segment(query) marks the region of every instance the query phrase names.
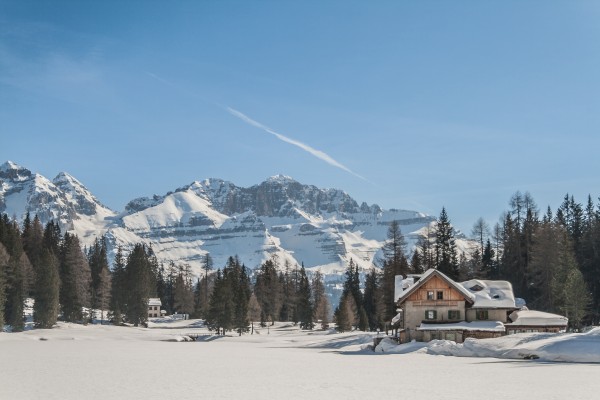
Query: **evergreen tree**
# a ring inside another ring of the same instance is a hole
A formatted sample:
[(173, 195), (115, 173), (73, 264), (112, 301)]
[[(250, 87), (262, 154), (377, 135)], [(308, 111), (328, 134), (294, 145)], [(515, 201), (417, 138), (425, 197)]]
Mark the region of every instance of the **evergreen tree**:
[(28, 272), (31, 268), (29, 261), (23, 249), (20, 230), (16, 222), (12, 221), (4, 214), (0, 226), (0, 241), (4, 246), (5, 250), (8, 255), (8, 262), (4, 268), (4, 322), (12, 327), (13, 332), (23, 331), (24, 327), (24, 320), (23, 315), (24, 303), (28, 289)]
[(479, 273), (479, 277), (483, 279), (491, 279), (497, 275), (497, 266), (495, 262), (495, 252), (493, 248), (489, 239), (487, 240), (482, 257), (481, 271), (480, 269)]
[(220, 269), (216, 273), (213, 290), (211, 294), (209, 308), (206, 320), (207, 325), (209, 329), (217, 331), (217, 334), (225, 334), (225, 331), (233, 329), (233, 320), (234, 306), (232, 292), (230, 285), (230, 280), (224, 278)]
[(435, 233), (435, 250), (436, 268), (441, 272), (447, 275), (450, 279), (459, 280), (459, 272), (457, 254), (453, 228), (447, 215), (445, 208), (443, 208), (437, 221)]
[(194, 286), (193, 297), (194, 306), (193, 311), (191, 317), (195, 319), (202, 318), (203, 314), (202, 305), (202, 301), (204, 294), (202, 288), (202, 284), (199, 278), (198, 278)]
[(255, 293), (261, 307), (262, 312), (261, 319), (261, 325), (264, 326), (269, 321), (274, 321), (280, 314), (282, 303), (282, 290), (280, 281), (277, 273), (276, 260), (272, 259), (269, 259), (262, 264), (256, 275)]
[(363, 300), (363, 308), (366, 314), (369, 331), (374, 331), (382, 327), (381, 303), (379, 295), (379, 278), (376, 270), (373, 268), (366, 278)]
[(126, 312), (127, 320), (135, 326), (142, 325), (146, 325), (148, 316), (148, 301), (152, 294), (155, 287), (153, 272), (153, 263), (151, 259), (152, 255), (151, 251), (142, 244), (136, 244), (127, 259), (127, 263), (125, 269), (125, 282), (127, 282), (126, 307)]
[(314, 308), (312, 301), (312, 297), (311, 286), (304, 267), (303, 265), (300, 270), (299, 285), (297, 295), (297, 301), (296, 306), (298, 318), (301, 329), (313, 330), (314, 326), (313, 318)]
[(204, 299), (205, 311), (207, 307), (209, 302), (209, 279), (208, 279), (210, 271), (213, 269), (213, 262), (212, 258), (208, 252), (204, 256), (202, 260), (202, 268), (205, 272), (204, 281), (205, 286), (204, 289)]
[(65, 321), (73, 322), (82, 321), (84, 317), (83, 312), (83, 307), (90, 307), (90, 291), (91, 273), (89, 265), (81, 248), (78, 236), (66, 233), (63, 240), (60, 259), (60, 275), (61, 279), (60, 296), (60, 301), (62, 308), (63, 317)]
[(414, 274), (420, 274), (424, 273), (423, 259), (418, 248), (413, 252), (413, 254), (411, 258), (410, 267)]
[(113, 269), (111, 279), (111, 287), (109, 308), (112, 316), (112, 322), (116, 325), (120, 325), (123, 321), (124, 314), (126, 310), (126, 287), (127, 289), (126, 280), (125, 259), (123, 254), (122, 247), (118, 245), (113, 265)]
[(50, 249), (42, 248), (36, 271), (35, 288), (35, 301), (33, 311), (33, 317), (36, 327), (47, 329), (52, 328), (57, 321), (59, 309), (59, 263), (58, 258), (54, 255)]
[[(396, 308), (394, 296), (395, 290), (395, 276), (400, 275), (406, 276), (409, 271), (408, 264), (405, 254), (405, 250), (406, 244), (397, 221), (393, 221), (388, 229), (387, 236), (387, 240), (382, 249), (384, 254), (383, 265), (383, 272), (381, 284), (382, 299), (384, 306), (384, 311), (383, 315), (384, 321), (390, 321), (394, 317)], [(361, 304), (355, 296), (355, 302)]]
[(4, 324), (4, 312), (6, 300), (6, 296), (5, 292), (6, 286), (6, 276), (10, 257), (4, 246), (0, 240), (0, 332), (1, 334)]
[(109, 309), (110, 289), (111, 285), (110, 280), (110, 272), (107, 255), (107, 249), (106, 240), (103, 236), (100, 240), (97, 238), (88, 252), (88, 262), (90, 266), (91, 274), (91, 308), (94, 310), (100, 310), (101, 322), (104, 320), (104, 310)]

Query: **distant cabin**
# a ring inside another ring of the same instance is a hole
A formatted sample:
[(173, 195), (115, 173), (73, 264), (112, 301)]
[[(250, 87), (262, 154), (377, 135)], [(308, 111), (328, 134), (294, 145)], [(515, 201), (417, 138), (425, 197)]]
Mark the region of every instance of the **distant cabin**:
[(165, 310), (161, 310), (162, 303), (160, 299), (161, 298), (149, 298), (148, 303), (148, 318), (154, 318), (159, 317), (166, 313), (166, 311)]
[(491, 338), (513, 333), (528, 332), (557, 332), (566, 330), (568, 319), (559, 315), (527, 310), (521, 299), (515, 299), (511, 282), (496, 280), (479, 280), (475, 279), (460, 283), (454, 281), (436, 269), (430, 269), (421, 275), (412, 275), (407, 278), (397, 276), (395, 295), (398, 314), (392, 321), (393, 326), (397, 331), (400, 343), (412, 341), (428, 341), (438, 339), (451, 340), (461, 344), (466, 338)]

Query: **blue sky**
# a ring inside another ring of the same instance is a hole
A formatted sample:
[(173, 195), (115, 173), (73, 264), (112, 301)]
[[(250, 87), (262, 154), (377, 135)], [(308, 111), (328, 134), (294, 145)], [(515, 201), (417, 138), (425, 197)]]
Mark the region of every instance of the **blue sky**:
[(515, 191), (529, 191), (542, 209), (557, 206), (568, 191), (579, 201), (600, 195), (600, 3), (595, 1), (384, 1), (375, 2), (321, 1), (182, 1), (176, 2), (0, 1), (0, 160), (11, 160), (51, 178), (61, 171), (71, 172), (109, 207), (120, 211), (131, 198), (163, 193), (202, 178), (219, 177), (247, 187), (279, 172), (315, 186), (342, 188), (360, 202), (377, 203), (385, 208), (405, 208), (438, 215), (444, 205), (453, 223), (467, 233), (480, 215), (493, 225)]

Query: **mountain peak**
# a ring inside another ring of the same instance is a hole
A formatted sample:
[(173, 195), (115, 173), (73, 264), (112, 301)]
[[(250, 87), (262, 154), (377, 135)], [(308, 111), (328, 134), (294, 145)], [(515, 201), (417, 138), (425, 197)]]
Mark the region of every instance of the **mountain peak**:
[(83, 188), (83, 184), (78, 180), (67, 172), (61, 172), (53, 179), (53, 183), (57, 185), (64, 184), (66, 184), (77, 187), (78, 186)]
[(8, 179), (16, 182), (28, 180), (32, 175), (31, 171), (11, 161), (7, 161), (0, 166), (0, 178)]
[(267, 182), (285, 183), (296, 182), (292, 177), (286, 175), (280, 174), (269, 177), (266, 181)]

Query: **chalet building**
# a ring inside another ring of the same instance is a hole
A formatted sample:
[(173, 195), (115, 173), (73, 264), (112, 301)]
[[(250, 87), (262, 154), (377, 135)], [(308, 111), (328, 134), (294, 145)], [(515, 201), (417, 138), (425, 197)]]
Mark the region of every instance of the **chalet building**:
[(458, 283), (437, 270), (430, 269), (421, 275), (412, 275), (407, 278), (397, 277), (395, 295), (398, 314), (392, 322), (397, 331), (400, 344), (411, 340), (426, 341), (437, 339), (451, 340), (461, 344), (468, 337), (481, 338), (491, 338), (513, 333), (532, 331), (554, 332), (566, 329), (567, 319), (557, 315), (532, 311), (524, 309), (524, 302), (520, 299), (515, 299), (511, 285), (508, 281), (474, 280)]
[(149, 298), (148, 303), (148, 318), (153, 318), (160, 317), (163, 313), (167, 313), (163, 310), (161, 311), (162, 302), (161, 302), (160, 298)]

